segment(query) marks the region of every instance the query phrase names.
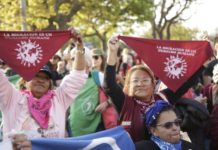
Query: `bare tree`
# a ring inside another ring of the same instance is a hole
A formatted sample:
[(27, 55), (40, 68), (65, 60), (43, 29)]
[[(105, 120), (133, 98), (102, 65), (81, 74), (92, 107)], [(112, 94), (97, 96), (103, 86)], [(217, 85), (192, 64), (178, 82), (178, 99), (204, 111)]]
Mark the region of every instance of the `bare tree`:
[[(49, 18), (49, 26), (45, 29), (51, 29), (55, 30), (57, 28), (54, 24), (54, 22), (58, 23), (59, 28), (62, 29), (66, 29), (70, 26), (67, 25), (67, 21), (68, 22), (72, 19), (72, 15), (73, 16), (81, 9), (84, 4), (78, 0), (57, 0), (55, 1), (55, 5), (54, 9), (57, 15), (53, 16)], [(63, 4), (65, 3), (71, 3), (72, 7), (70, 10), (70, 11), (67, 15), (59, 13), (59, 7)], [(45, 5), (48, 5), (48, 3), (49, 2), (45, 1)]]
[(191, 5), (196, 3), (198, 1), (196, 0), (170, 0), (172, 1), (166, 0), (158, 0), (160, 1), (156, 4), (155, 5), (154, 17), (150, 20), (150, 22), (152, 26), (152, 34), (153, 38), (166, 39), (170, 39), (171, 37), (171, 29), (172, 25), (188, 20), (188, 18), (184, 18), (184, 16), (182, 16), (185, 12), (187, 10), (191, 8)]

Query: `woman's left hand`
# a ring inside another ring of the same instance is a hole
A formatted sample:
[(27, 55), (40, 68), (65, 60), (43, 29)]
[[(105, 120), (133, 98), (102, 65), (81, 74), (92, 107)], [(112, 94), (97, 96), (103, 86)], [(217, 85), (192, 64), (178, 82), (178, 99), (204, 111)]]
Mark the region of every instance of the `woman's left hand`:
[(12, 138), (13, 150), (22, 150), (20, 149), (25, 150), (31, 150), (32, 148), (30, 139), (29, 141), (27, 137), (25, 134), (16, 134), (11, 137)]
[(77, 48), (78, 49), (83, 49), (84, 47), (82, 35), (77, 31), (76, 32), (75, 28), (72, 27), (68, 29), (72, 32), (71, 33), (72, 37)]
[(101, 103), (96, 107), (95, 111), (97, 112), (101, 112), (102, 113), (109, 105), (110, 104), (106, 101)]

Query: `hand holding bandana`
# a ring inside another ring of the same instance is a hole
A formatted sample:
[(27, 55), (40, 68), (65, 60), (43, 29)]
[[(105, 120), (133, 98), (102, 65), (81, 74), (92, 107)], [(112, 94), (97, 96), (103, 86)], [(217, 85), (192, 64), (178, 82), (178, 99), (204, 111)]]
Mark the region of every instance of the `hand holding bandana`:
[(34, 75), (38, 72), (40, 68), (45, 65), (52, 56), (71, 38), (72, 34), (70, 31), (30, 31), (32, 32), (25, 31), (16, 31), (14, 32), (10, 31), (0, 31), (0, 58), (14, 70), (27, 81), (31, 80)]
[(129, 47), (136, 51), (138, 55), (152, 70), (157, 77), (166, 84), (168, 88), (175, 92), (203, 65), (213, 54), (213, 52), (210, 43), (207, 41), (186, 41), (164, 40), (147, 39), (141, 38), (122, 36), (118, 37), (125, 42)]

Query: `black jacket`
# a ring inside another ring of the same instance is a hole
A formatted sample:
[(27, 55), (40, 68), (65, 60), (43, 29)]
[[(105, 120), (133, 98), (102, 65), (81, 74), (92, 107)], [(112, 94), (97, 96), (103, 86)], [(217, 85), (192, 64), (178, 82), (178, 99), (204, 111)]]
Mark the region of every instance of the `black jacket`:
[[(147, 140), (142, 141), (138, 142), (135, 143), (136, 149), (137, 150), (161, 150), (155, 142)], [(189, 142), (182, 140), (182, 150), (197, 150), (197, 149), (195, 145)]]

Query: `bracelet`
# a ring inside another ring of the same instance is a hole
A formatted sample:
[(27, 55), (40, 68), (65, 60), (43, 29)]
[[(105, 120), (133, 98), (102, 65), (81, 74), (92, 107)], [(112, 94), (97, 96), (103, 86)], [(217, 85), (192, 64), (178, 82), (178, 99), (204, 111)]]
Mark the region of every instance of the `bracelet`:
[(108, 105), (111, 105), (111, 102), (109, 98), (107, 101), (106, 101)]
[(81, 49), (78, 49), (76, 50), (82, 54), (85, 54), (85, 48)]

